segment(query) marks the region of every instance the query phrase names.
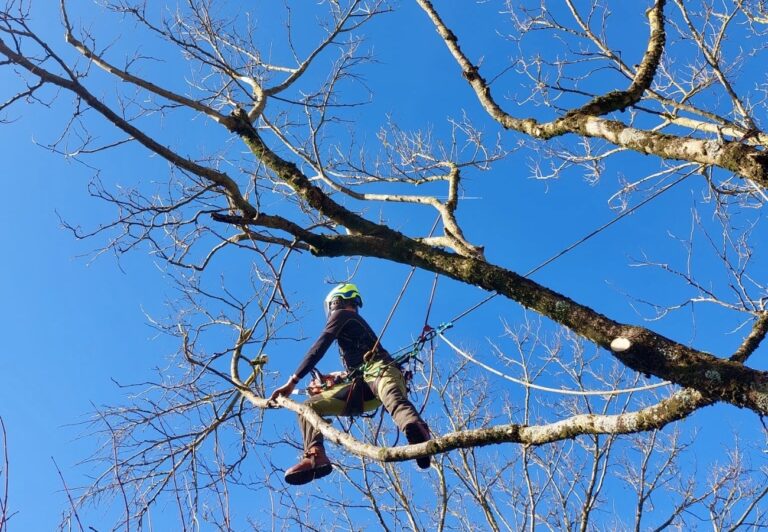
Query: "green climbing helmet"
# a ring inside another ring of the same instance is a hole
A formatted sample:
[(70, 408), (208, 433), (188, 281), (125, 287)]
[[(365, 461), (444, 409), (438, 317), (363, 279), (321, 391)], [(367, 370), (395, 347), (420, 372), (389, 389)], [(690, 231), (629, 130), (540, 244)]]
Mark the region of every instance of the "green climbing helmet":
[(329, 292), (325, 299), (325, 308), (327, 313), (333, 310), (342, 302), (352, 302), (358, 307), (363, 307), (363, 301), (359, 291), (355, 284), (347, 283), (342, 283)]

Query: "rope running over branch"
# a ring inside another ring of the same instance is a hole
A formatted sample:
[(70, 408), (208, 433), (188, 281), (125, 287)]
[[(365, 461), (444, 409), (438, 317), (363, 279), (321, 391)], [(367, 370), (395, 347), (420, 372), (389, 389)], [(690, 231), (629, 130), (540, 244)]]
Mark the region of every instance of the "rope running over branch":
[(576, 390), (552, 388), (535, 384), (530, 382), (521, 380), (505, 374), (477, 360), (459, 348), (449, 340), (439, 331), (438, 336), (449, 346), (461, 356), (470, 361), (482, 367), (492, 373), (503, 378), (526, 387), (542, 391), (567, 395), (592, 396), (611, 396), (650, 390), (672, 384), (671, 382), (665, 381), (658, 383), (639, 387), (601, 391), (597, 390)]

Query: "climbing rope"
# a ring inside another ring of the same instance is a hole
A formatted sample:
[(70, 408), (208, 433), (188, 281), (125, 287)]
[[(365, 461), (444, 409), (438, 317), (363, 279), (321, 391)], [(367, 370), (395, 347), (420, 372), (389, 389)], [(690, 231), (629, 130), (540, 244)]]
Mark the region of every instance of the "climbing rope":
[[(611, 220), (571, 244), (559, 252), (544, 261), (526, 273), (523, 277), (527, 279), (532, 275), (603, 231), (625, 217), (631, 214), (683, 181), (695, 172), (694, 170), (684, 174), (676, 180), (666, 185), (647, 198), (631, 208), (623, 212)], [(455, 322), (482, 306), (493, 299), (501, 293), (495, 292), (453, 318), (450, 322)]]
[[(373, 347), (371, 348), (370, 352), (375, 353), (381, 341), (381, 339), (386, 331), (393, 316), (402, 299), (409, 284), (416, 270), (416, 266), (413, 265), (404, 283), (398, 296), (395, 301), (375, 342)], [(430, 238), (433, 234), (440, 220), (440, 216), (439, 213), (429, 233), (427, 238)], [(433, 287), (432, 298), (434, 295), (434, 283)], [(427, 317), (429, 313), (429, 309), (428, 310)], [(431, 307), (431, 302), (429, 308)]]
[[(435, 344), (434, 340), (429, 340), (429, 366), (430, 370), (427, 380), (426, 392), (424, 395), (421, 406), (418, 410), (421, 417), (427, 405), (431, 393), (434, 376), (434, 366)], [(429, 319), (436, 291), (437, 283), (439, 278), (439, 274), (435, 272), (425, 315), (424, 324), (422, 328), (422, 335), (429, 327)], [(412, 366), (408, 370), (412, 377), (415, 372), (415, 364), (413, 360), (419, 360), (418, 355), (411, 359)]]
[(372, 353), (376, 352), (380, 344), (382, 337), (386, 331), (391, 320), (410, 282), (415, 272), (416, 268), (414, 265), (411, 269), (407, 277), (395, 302), (392, 307), (388, 316), (386, 319), (383, 327), (376, 339), (374, 344), (370, 351)]
[[(613, 395), (648, 390), (669, 385), (667, 381), (647, 386), (619, 390), (605, 391), (584, 391), (550, 388), (538, 385), (512, 377), (501, 372), (476, 360), (461, 350), (447, 339), (442, 333), (449, 328), (453, 327), (454, 323), (476, 310), (498, 296), (500, 292), (494, 292), (475, 304), (461, 312), (435, 329), (428, 325), (429, 315), (432, 306), (437, 278), (437, 273), (433, 285), (424, 326), (421, 334), (415, 342), (395, 352), (404, 354), (397, 356), (393, 356), (394, 364), (402, 365), (409, 360), (417, 357), (426, 344), (438, 336), (458, 353), (469, 360), (506, 379), (524, 386), (549, 392), (574, 395)], [(658, 190), (650, 196), (579, 239), (533, 268), (522, 277), (528, 278), (537, 272), (621, 220), (657, 198), (692, 175), (696, 170), (691, 170)], [(409, 282), (414, 270), (414, 266), (406, 282)], [(437, 225), (437, 221), (430, 232), (430, 236)]]
[[(498, 296), (500, 292), (494, 292), (436, 328), (432, 328), (428, 323), (436, 288), (438, 276), (436, 272), (432, 287), (423, 328), (418, 339), (409, 345), (401, 348), (392, 354), (393, 361), (382, 368), (392, 365), (402, 365), (413, 359), (417, 359), (426, 344), (438, 336), (460, 355), (491, 372), (511, 381), (527, 387), (549, 392), (572, 395), (614, 395), (652, 389), (672, 384), (666, 381), (648, 386), (618, 390), (598, 391), (585, 391), (551, 388), (514, 378), (480, 362), (461, 350), (442, 334), (447, 329), (453, 327), (455, 322), (476, 310)], [(647, 198), (576, 241), (527, 272), (522, 278), (527, 278), (613, 225), (625, 217), (631, 214), (683, 181), (696, 171), (692, 170), (666, 185)], [(390, 311), (371, 351), (375, 352), (395, 313), (416, 270), (413, 265)], [(355, 374), (364, 372), (367, 363), (348, 375), (348, 379), (353, 378)], [(440, 221), (439, 214), (429, 233), (430, 238)]]
[(487, 365), (482, 362), (477, 360), (454, 344), (440, 332), (436, 334), (449, 346), (461, 356), (477, 365), (498, 376), (525, 387), (542, 391), (567, 395), (590, 396), (611, 396), (649, 390), (673, 384), (667, 380), (659, 383), (638, 387), (608, 390), (577, 390), (558, 388), (553, 388), (539, 385), (531, 382), (518, 379), (503, 373), (492, 367)]

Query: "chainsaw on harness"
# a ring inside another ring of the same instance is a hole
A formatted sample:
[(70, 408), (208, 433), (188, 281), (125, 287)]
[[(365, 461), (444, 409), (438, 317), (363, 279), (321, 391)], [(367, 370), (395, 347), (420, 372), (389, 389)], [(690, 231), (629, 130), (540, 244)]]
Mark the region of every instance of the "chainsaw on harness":
[(332, 373), (324, 374), (315, 368), (311, 370), (313, 378), (309, 383), (307, 389), (307, 395), (312, 396), (317, 395), (331, 388), (347, 381), (348, 372), (344, 371), (330, 372)]

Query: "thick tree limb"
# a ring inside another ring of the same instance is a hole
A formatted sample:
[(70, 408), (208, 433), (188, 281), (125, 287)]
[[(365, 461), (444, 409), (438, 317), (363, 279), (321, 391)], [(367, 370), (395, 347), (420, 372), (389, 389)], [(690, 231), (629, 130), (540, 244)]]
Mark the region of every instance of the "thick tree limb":
[(532, 118), (522, 119), (511, 116), (499, 106), (491, 94), (489, 85), (458, 45), (458, 39), (444, 23), (429, 0), (416, 0), (429, 16), (449, 50), (456, 60), (482, 106), (491, 117), (504, 127), (543, 140), (571, 133), (605, 140), (613, 144), (645, 154), (655, 155), (665, 159), (681, 160), (716, 166), (730, 171), (743, 178), (752, 180), (764, 188), (768, 188), (768, 154), (761, 150), (738, 142), (695, 139), (637, 129), (616, 120), (603, 119), (599, 116), (630, 106), (638, 101), (651, 82), (664, 44), (663, 19), (663, 1), (659, 1), (649, 12), (651, 35), (643, 61), (629, 89), (625, 91), (613, 92), (596, 98), (581, 108), (571, 111), (562, 117), (550, 122), (542, 123)]
[(645, 91), (649, 89), (653, 81), (663, 53), (666, 40), (664, 24), (664, 8), (666, 0), (657, 0), (655, 5), (647, 12), (651, 31), (646, 51), (640, 64), (636, 71), (630, 87), (623, 91), (613, 91), (594, 99), (582, 107), (570, 113), (598, 116), (607, 114), (614, 111), (622, 110), (635, 104), (641, 100)]
[(254, 217), (246, 218), (242, 216), (230, 215), (226, 215), (219, 213), (212, 213), (211, 218), (216, 221), (230, 224), (243, 226), (254, 225), (262, 227), (284, 231), (305, 242), (310, 243), (316, 240), (316, 235), (291, 221), (283, 217), (258, 212)]
[[(663, 53), (666, 37), (664, 28), (663, 11), (666, 0), (658, 0), (648, 12), (651, 33), (645, 54), (629, 88), (623, 91), (613, 91), (595, 98), (581, 108), (571, 111), (568, 115), (586, 115), (599, 116), (618, 110), (622, 110), (638, 102), (651, 84)], [(490, 87), (486, 81), (479, 73), (478, 67), (471, 62), (458, 45), (458, 38), (445, 24), (432, 4), (430, 0), (417, 0), (417, 2), (430, 18), (441, 37), (461, 68), (464, 76), (473, 88), (483, 106), (490, 115), (507, 128), (521, 130), (529, 120), (518, 120), (502, 110), (490, 93)]]
[[(426, 443), (394, 447), (381, 447), (361, 442), (346, 432), (336, 429), (306, 405), (281, 397), (276, 400), (277, 405), (284, 407), (304, 417), (330, 441), (342, 446), (353, 454), (382, 462), (404, 461), (459, 449), (506, 443), (513, 443), (536, 446), (572, 438), (587, 434), (626, 434), (661, 428), (671, 422), (684, 418), (697, 409), (712, 403), (694, 390), (682, 390), (650, 407), (633, 412), (615, 415), (600, 415), (590, 414), (578, 415), (550, 424), (532, 426), (508, 424), (482, 429), (464, 430), (440, 436)], [(244, 386), (241, 391), (251, 404), (258, 408), (269, 408), (275, 405), (258, 396)]]

